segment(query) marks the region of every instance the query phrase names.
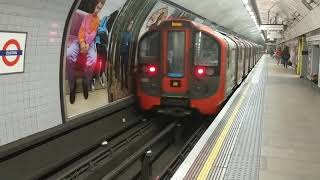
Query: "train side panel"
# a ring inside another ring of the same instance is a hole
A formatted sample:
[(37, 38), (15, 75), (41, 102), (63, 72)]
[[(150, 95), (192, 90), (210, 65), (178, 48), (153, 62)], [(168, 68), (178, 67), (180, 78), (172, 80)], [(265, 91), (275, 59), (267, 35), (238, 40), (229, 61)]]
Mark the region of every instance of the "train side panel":
[(233, 91), (236, 86), (236, 54), (237, 48), (235, 42), (230, 39), (229, 37), (225, 36), (224, 37), (225, 40), (228, 45), (228, 52), (226, 65), (225, 65), (227, 70), (226, 73), (226, 77), (227, 75), (226, 81), (225, 96), (227, 96), (228, 97)]

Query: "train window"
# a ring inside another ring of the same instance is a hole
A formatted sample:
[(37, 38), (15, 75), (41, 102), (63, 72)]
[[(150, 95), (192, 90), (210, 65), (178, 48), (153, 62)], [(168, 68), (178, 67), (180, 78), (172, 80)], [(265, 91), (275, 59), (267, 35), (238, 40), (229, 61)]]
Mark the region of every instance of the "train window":
[(185, 39), (185, 32), (183, 31), (169, 31), (168, 36), (168, 53), (167, 57), (168, 63), (168, 76), (171, 77), (179, 78), (184, 76), (184, 59)]
[(230, 63), (234, 63), (234, 61), (236, 58), (236, 50), (237, 50), (234, 46), (231, 51), (230, 49), (231, 53), (229, 52), (230, 53), (229, 55), (228, 68), (230, 65)]
[(139, 56), (143, 58), (144, 57), (160, 57), (160, 32), (151, 32), (144, 36), (140, 42), (139, 49)]
[(194, 62), (195, 65), (220, 67), (219, 66), (220, 62), (219, 61), (219, 46), (215, 39), (201, 32), (197, 32), (195, 35), (194, 48), (195, 51)]

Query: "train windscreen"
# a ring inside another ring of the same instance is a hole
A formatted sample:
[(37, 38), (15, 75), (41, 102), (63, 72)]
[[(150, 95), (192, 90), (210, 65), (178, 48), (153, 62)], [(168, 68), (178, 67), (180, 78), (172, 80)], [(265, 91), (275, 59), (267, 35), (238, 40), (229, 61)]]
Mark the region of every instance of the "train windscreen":
[(142, 58), (159, 58), (160, 56), (160, 32), (151, 32), (144, 36), (140, 42), (139, 52), (139, 56)]
[(209, 36), (204, 33), (200, 32), (196, 32), (198, 33), (195, 33), (194, 46), (194, 64), (198, 66), (212, 66), (218, 68), (220, 64), (219, 57), (219, 46), (218, 44), (213, 37)]
[(182, 78), (184, 75), (184, 59), (185, 39), (185, 32), (183, 31), (169, 31), (168, 36), (168, 47), (167, 51), (168, 55), (167, 54), (168, 70), (168, 76), (174, 78)]

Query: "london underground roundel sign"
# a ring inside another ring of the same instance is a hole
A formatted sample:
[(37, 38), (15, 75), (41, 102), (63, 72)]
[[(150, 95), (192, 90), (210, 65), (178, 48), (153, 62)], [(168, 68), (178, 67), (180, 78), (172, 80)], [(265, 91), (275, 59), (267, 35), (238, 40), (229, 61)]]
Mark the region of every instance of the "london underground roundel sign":
[(23, 72), (24, 70), (25, 50), (26, 38), (27, 34), (25, 33), (18, 33), (4, 32), (0, 32), (0, 74), (16, 73)]

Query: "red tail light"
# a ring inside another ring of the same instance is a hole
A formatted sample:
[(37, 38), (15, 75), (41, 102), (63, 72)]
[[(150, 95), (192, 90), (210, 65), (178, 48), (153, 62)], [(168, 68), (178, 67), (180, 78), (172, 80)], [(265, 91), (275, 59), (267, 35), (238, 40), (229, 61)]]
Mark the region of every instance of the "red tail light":
[(206, 68), (201, 66), (196, 66), (195, 69), (195, 75), (199, 77), (206, 75), (205, 74), (205, 72)]
[(156, 67), (154, 66), (149, 66), (149, 73), (156, 73)]
[(157, 70), (158, 72), (157, 67), (156, 65), (144, 65), (143, 70), (143, 72), (149, 74), (149, 75), (153, 75), (157, 74)]
[(214, 74), (214, 69), (213, 67), (205, 66), (195, 66), (195, 71), (194, 69), (195, 76), (199, 77), (208, 76), (213, 76)]

